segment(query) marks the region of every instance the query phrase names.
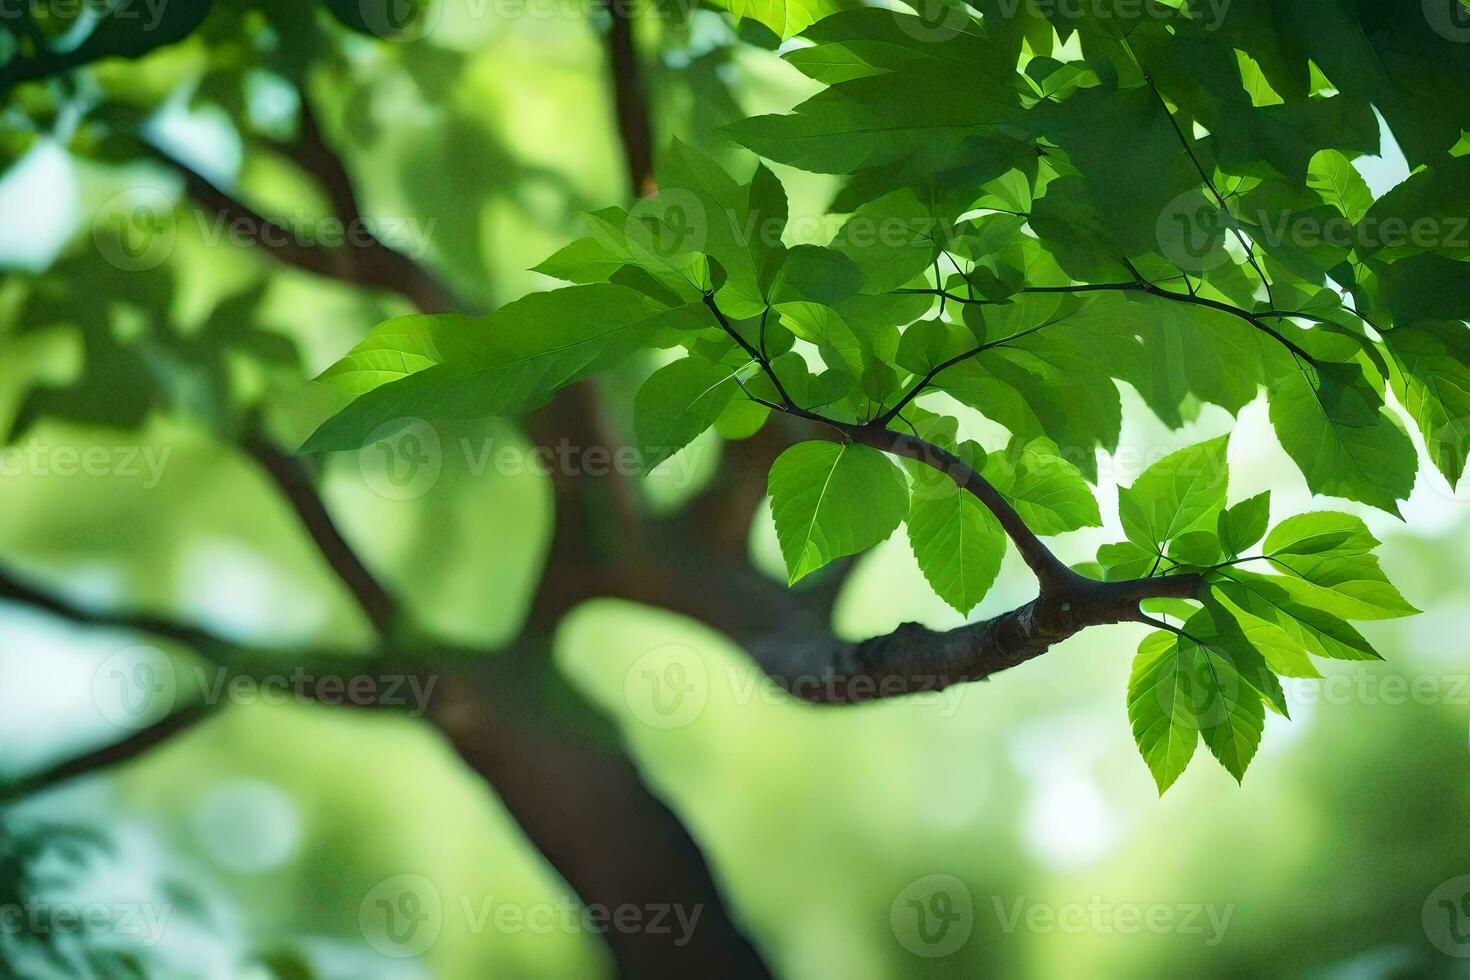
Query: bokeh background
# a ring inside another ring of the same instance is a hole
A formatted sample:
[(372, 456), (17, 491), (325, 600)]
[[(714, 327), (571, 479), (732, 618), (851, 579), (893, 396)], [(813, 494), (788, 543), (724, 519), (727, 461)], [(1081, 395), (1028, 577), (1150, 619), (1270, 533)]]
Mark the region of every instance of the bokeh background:
[[(1269, 717), (1263, 747), (1244, 784), (1199, 761), (1162, 800), (1134, 749), (1123, 705), (1128, 663), (1143, 629), (1092, 630), (1024, 668), (936, 697), (834, 712), (797, 705), (771, 691), (739, 648), (698, 622), (612, 600), (580, 607), (559, 630), (555, 664), (567, 682), (610, 717), (644, 775), (702, 845), (735, 916), (782, 977), (1305, 977), (1347, 979), (1469, 976), (1470, 799), (1470, 497), (1425, 465), (1401, 523), (1369, 511), (1389, 575), (1424, 615), (1364, 627), (1386, 662), (1324, 664), (1325, 681), (1292, 683), (1292, 720)], [(265, 405), (282, 429), (305, 435), (322, 408), (306, 381), (405, 301), (293, 270), (220, 237), (179, 203), (158, 262), (117, 252), (112, 217), (146, 193), (181, 202), (177, 176), (132, 154), (109, 154), (65, 107), (83, 98), (127, 107), (159, 146), (259, 208), (312, 225), (327, 203), (268, 143), (304, 94), (331, 120), (366, 214), (478, 309), (553, 285), (529, 268), (583, 231), (581, 211), (626, 200), (626, 178), (608, 93), (604, 12), (574, 4), (441, 0), (424, 34), (390, 43), (317, 19), (308, 38), (260, 38), (243, 3), (235, 21), (134, 61), (108, 61), (74, 84), (28, 90), (58, 109), (8, 113), (0, 194), (0, 418), (11, 424), (40, 385), (59, 405), (11, 440), (0, 479), (0, 564), (42, 578), (75, 602), (166, 610), (240, 641), (281, 646), (367, 641), (367, 629), (269, 484), (220, 434), (218, 390)], [(136, 910), (143, 935), (81, 929), (50, 944), (117, 947), (143, 976), (227, 978), (597, 977), (614, 969), (599, 936), (579, 927), (534, 928), (512, 913), (565, 906), (571, 894), (490, 791), (423, 721), (301, 705), (237, 704), (133, 763), (0, 808), (0, 878), (21, 901)], [(467, 644), (493, 648), (514, 634), (535, 586), (554, 510), (544, 477), (483, 462), (482, 452), (526, 445), (512, 423), (488, 422), (443, 436), (436, 477), (403, 499), (350, 454), (327, 461), (325, 495), (348, 537), (423, 619)], [(0, 784), (126, 735), (98, 679), (141, 641), (0, 600)], [(739, 115), (787, 108), (812, 91), (764, 39), (715, 12), (646, 8), (638, 26), (655, 125), (749, 169), (716, 130)], [(1276, 445), (1260, 401), (1233, 419), (1213, 408), (1171, 433), (1131, 397), (1121, 449), (1100, 467), (1106, 529), (1059, 539), (1062, 557), (1082, 561), (1114, 533), (1114, 493), (1161, 451), (1231, 430), (1232, 501), (1270, 487), (1276, 516), (1313, 505), (1298, 472)], [(836, 631), (857, 638), (913, 619), (939, 628), (959, 621), (928, 589), (900, 535), (861, 559), (837, 603)], [(429, 940), (416, 958), (387, 955), (360, 926), (360, 909), (404, 880), (439, 902)], [(721, 446), (710, 436), (647, 481), (652, 505), (674, 507), (713, 475)], [(652, 705), (640, 677), (672, 656), (690, 669), (690, 697), (672, 717)], [(0, 918), (0, 976), (48, 976), (33, 939)], [(837, 188), (825, 179), (781, 169), (796, 214), (819, 216)], [(1014, 554), (977, 618), (1026, 600), (1033, 583)], [(753, 562), (779, 576), (773, 531), (760, 513), (750, 534)], [(1377, 193), (1406, 175), (1391, 151), (1362, 167)], [(941, 939), (918, 935), (911, 899), (948, 918)], [(608, 403), (625, 411), (641, 374), (607, 380)], [(100, 446), (110, 463), (89, 474), (63, 461)], [(235, 343), (248, 327), (280, 345)]]

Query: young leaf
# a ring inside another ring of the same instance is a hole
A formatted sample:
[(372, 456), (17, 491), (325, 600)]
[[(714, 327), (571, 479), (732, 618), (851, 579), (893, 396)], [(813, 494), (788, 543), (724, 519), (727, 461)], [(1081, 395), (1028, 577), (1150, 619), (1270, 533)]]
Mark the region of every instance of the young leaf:
[(1232, 558), (1239, 557), (1266, 534), (1269, 521), (1270, 491), (1265, 491), (1221, 511), (1217, 521), (1216, 531), (1222, 548), (1226, 555)]
[(960, 489), (943, 473), (924, 466), (916, 475), (907, 522), (909, 538), (917, 563), (937, 595), (963, 615), (968, 615), (988, 592), (998, 574), (1006, 543), (1005, 533), (994, 515), (973, 495)]
[(859, 444), (808, 441), (789, 448), (776, 459), (769, 474), (769, 489), (776, 532), (792, 584), (836, 558), (860, 552), (886, 539), (903, 519), (908, 508), (908, 494), (902, 472), (879, 451)]
[(1417, 451), (1394, 417), (1384, 411), (1382, 399), (1355, 365), (1319, 364), (1314, 381), (1305, 370), (1288, 371), (1279, 378), (1270, 398), (1269, 413), (1280, 443), (1301, 469), (1311, 491), (1356, 500), (1398, 515), (1398, 500), (1407, 498), (1413, 487), (1417, 465)]
[(1017, 452), (1021, 440), (1014, 440), (1006, 452), (990, 454), (986, 459), (983, 474), (1014, 506), (1032, 530), (1041, 535), (1059, 534), (1085, 527), (1100, 527), (1102, 522), (1096, 498), (1078, 469), (1056, 454), (1054, 445), (1044, 440), (1036, 440)]
[(938, 252), (935, 237), (937, 231), (932, 213), (911, 191), (905, 189), (894, 192), (860, 207), (838, 232), (831, 246), (850, 259), (862, 272), (866, 283), (864, 291), (878, 293), (896, 289), (931, 267)]
[(1347, 620), (1377, 620), (1413, 615), (1419, 611), (1405, 600), (1383, 573), (1375, 555), (1336, 556), (1273, 556), (1270, 560), (1277, 570), (1290, 573), (1278, 583), (1300, 602)]
[[(439, 363), (367, 391), (318, 428), (302, 449), (303, 453), (359, 448), (371, 432), (386, 424), (418, 418), (432, 422), (515, 414), (540, 407), (561, 387), (619, 363), (665, 328), (703, 326), (708, 314), (699, 303), (671, 309), (630, 288), (598, 283), (528, 295), (483, 318), (451, 317), (432, 331)], [(354, 372), (359, 360), (349, 353), (344, 373)], [(329, 381), (338, 369), (335, 365), (326, 372)]]
[(1424, 438), (1429, 457), (1453, 487), (1459, 484), (1470, 449), (1470, 332), (1462, 322), (1427, 321), (1398, 327), (1386, 334), (1385, 341), (1396, 369), (1390, 372), (1390, 383), (1397, 398), (1415, 421)]
[(690, 357), (667, 364), (650, 376), (637, 393), (634, 403), (634, 422), (646, 470), (650, 470), (685, 446), (716, 421), (738, 392), (736, 371), (729, 367)]
[(1317, 511), (1293, 516), (1279, 523), (1266, 538), (1264, 549), (1269, 556), (1305, 555), (1347, 557), (1369, 554), (1380, 544), (1359, 517), (1339, 512)]
[(714, 5), (728, 10), (737, 19), (751, 19), (764, 25), (782, 40), (789, 39), (816, 21), (841, 9), (841, 4), (835, 0), (714, 0)]
[(1178, 636), (1158, 630), (1144, 638), (1139, 647), (1128, 683), (1128, 714), (1136, 743), (1162, 795), (1188, 766), (1198, 743), (1199, 722), (1193, 701), (1198, 655), (1197, 648), (1181, 649)]
[(1201, 567), (1211, 566), (1225, 558), (1216, 531), (1201, 528), (1176, 535), (1169, 543), (1168, 556), (1178, 564)]
[(1182, 449), (1153, 464), (1136, 479), (1132, 486), (1119, 492), (1119, 513), (1127, 538), (1144, 548), (1160, 549), (1164, 543), (1209, 518), (1212, 526), (1215, 512), (1223, 506), (1227, 490), (1228, 474), (1226, 459), (1227, 435)]
[(1104, 578), (1109, 581), (1127, 580), (1145, 577), (1151, 574), (1161, 562), (1159, 555), (1152, 549), (1145, 548), (1131, 541), (1106, 544), (1099, 547), (1097, 553), (1097, 561), (1104, 571)]
[(1307, 184), (1325, 201), (1335, 207), (1353, 223), (1360, 221), (1374, 203), (1373, 196), (1365, 181), (1346, 156), (1337, 149), (1318, 150), (1309, 163)]
[(1260, 623), (1281, 635), (1271, 641), (1273, 646), (1281, 646), (1283, 641), (1298, 650), (1331, 659), (1362, 661), (1382, 659), (1358, 631), (1337, 617), (1296, 600), (1281, 579), (1230, 568), (1224, 572), (1225, 580), (1211, 585), (1211, 592), (1229, 607), (1251, 639), (1259, 647)]
[(619, 255), (598, 239), (590, 237), (575, 241), (565, 246), (533, 268), (533, 271), (567, 282), (578, 283), (605, 282), (627, 264), (627, 260)]
[(1204, 741), (1220, 763), (1240, 782), (1258, 747), (1264, 724), (1263, 695), (1272, 701), (1278, 711), (1287, 712), (1280, 684), (1263, 659), (1223, 609), (1206, 607), (1185, 623), (1177, 642), (1183, 656), (1193, 653), (1197, 686), (1196, 708)]
[(389, 320), (375, 328), (346, 355), (317, 377), (317, 381), (351, 395), (358, 396), (441, 363), (443, 359), (435, 337), (451, 342), (453, 335), (471, 330), (474, 322), (470, 317), (451, 315), (414, 315)]
[(1212, 711), (1207, 712), (1201, 726), (1201, 733), (1211, 753), (1240, 783), (1258, 748), (1264, 727), (1264, 706), (1258, 694), (1247, 685), (1241, 683), (1219, 660), (1206, 654), (1201, 676), (1207, 677), (1206, 689), (1216, 702)]
[(728, 277), (720, 292), (721, 305), (731, 316), (744, 317), (759, 312), (767, 303), (769, 290), (784, 255), (781, 236), (787, 220), (787, 204), (782, 184), (762, 165), (748, 184), (739, 184), (709, 157), (676, 139), (659, 167), (659, 196), (678, 204), (685, 212), (693, 247), (716, 261)]
[(1263, 656), (1249, 641), (1230, 612), (1213, 600), (1206, 598), (1202, 609), (1186, 621), (1183, 628), (1209, 657), (1212, 664), (1226, 666), (1283, 715), (1289, 714), (1284, 692), (1277, 677), (1270, 669)]

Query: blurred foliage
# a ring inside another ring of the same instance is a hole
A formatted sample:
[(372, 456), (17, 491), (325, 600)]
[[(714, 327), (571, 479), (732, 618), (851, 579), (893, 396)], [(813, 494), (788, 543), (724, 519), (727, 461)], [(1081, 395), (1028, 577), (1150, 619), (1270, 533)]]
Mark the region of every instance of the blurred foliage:
[[(304, 381), (405, 301), (315, 279), (212, 236), (144, 145), (161, 145), (273, 214), (322, 214), (325, 192), (291, 162), (299, 99), (310, 98), (351, 167), (365, 215), (433, 225), (424, 259), (475, 306), (488, 307), (549, 282), (528, 267), (579, 233), (579, 210), (619, 201), (625, 183), (608, 106), (598, 17), (494, 18), (468, 1), (439, 3), (432, 31), (393, 42), (366, 35), (348, 3), (219, 2), (167, 6), (203, 24), (182, 42), (154, 33), (146, 57), (92, 61), (99, 51), (144, 52), (96, 24), (81, 48), (52, 53), (72, 23), (5, 23), (14, 47), (0, 72), (1, 154), (12, 181), (43, 171), (61, 208), (60, 231), (28, 220), (51, 200), (30, 199), (16, 224), (36, 239), (55, 234), (58, 255), (16, 264), (0, 287), (0, 423), (11, 448), (135, 453), (137, 474), (67, 475), (55, 464), (0, 477), (0, 553), (71, 596), (176, 615), (252, 643), (366, 645), (368, 630), (263, 478), (230, 443), (257, 421), (286, 443), (304, 436), (331, 407), (310, 402)], [(1213, 768), (1191, 771), (1162, 803), (1137, 759), (1119, 708), (1133, 637), (1126, 628), (1062, 648), (1044, 662), (942, 699), (823, 714), (768, 693), (742, 654), (699, 625), (611, 602), (582, 610), (560, 636), (559, 664), (621, 726), (642, 767), (706, 848), (738, 914), (782, 975), (801, 978), (1145, 976), (1380, 978), (1465, 976), (1427, 936), (1421, 916), (1435, 887), (1470, 870), (1464, 642), (1470, 591), (1462, 500), (1428, 540), (1389, 536), (1388, 560), (1425, 617), (1372, 632), (1387, 663), (1333, 665), (1356, 692), (1399, 676), (1438, 682), (1428, 702), (1303, 704), (1267, 746), (1243, 788)], [(611, 964), (594, 934), (476, 926), (485, 899), (522, 909), (564, 901), (568, 889), (440, 739), (410, 720), (385, 722), (335, 710), (257, 706), (233, 710), (120, 773), (0, 813), (0, 910), (54, 900), (175, 909), (161, 943), (143, 948), (0, 930), (7, 975), (330, 978), (611, 976)], [(477, 466), (486, 448), (524, 446), (520, 433), (500, 422), (453, 432), (438, 483), (413, 500), (384, 498), (350, 457), (329, 464), (326, 491), (348, 534), (438, 634), (494, 647), (516, 630), (547, 545), (551, 500), (544, 478)], [(791, 106), (816, 88), (773, 54), (774, 38), (708, 10), (641, 23), (661, 132), (677, 131), (735, 167), (751, 165), (714, 134), (727, 121)], [(0, 608), (0, 739), (4, 769), (116, 737), (85, 690), (117, 639), (97, 639)], [(1083, 904), (1233, 906), (1222, 941), (1210, 947), (1198, 933), (1006, 931), (996, 903)], [(881, 547), (865, 560), (842, 603), (838, 628), (850, 636), (909, 620), (953, 625), (902, 548)], [(438, 939), (419, 962), (388, 960), (367, 945), (358, 915), (376, 885), (405, 873), (428, 879), (448, 910)], [(935, 873), (958, 877), (974, 901), (973, 935), (958, 953), (930, 960), (896, 939), (892, 906), (909, 883)], [(693, 652), (710, 678), (704, 710), (679, 729), (649, 725), (627, 683), (640, 656), (671, 645)], [(107, 202), (143, 182), (165, 196), (175, 245), (157, 267), (125, 272), (105, 259), (120, 233)], [(823, 213), (837, 182), (781, 168), (795, 215)], [(1272, 482), (1289, 466), (1261, 426), (1237, 437)], [(1010, 561), (978, 614), (1025, 594), (1025, 571)], [(53, 57), (93, 63), (73, 74), (13, 85)], [(644, 362), (606, 380), (625, 403), (654, 365)], [(1131, 436), (1136, 446), (1189, 440), (1148, 431)], [(671, 499), (690, 490), (669, 481), (649, 493)], [(756, 536), (757, 558), (770, 566), (774, 543)]]

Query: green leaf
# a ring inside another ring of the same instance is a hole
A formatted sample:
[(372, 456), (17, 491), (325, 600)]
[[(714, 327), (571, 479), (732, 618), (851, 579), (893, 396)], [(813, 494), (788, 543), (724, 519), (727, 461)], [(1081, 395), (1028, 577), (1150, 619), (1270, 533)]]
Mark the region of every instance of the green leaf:
[(468, 331), (474, 323), (473, 318), (455, 315), (415, 315), (390, 320), (378, 326), (346, 355), (317, 377), (317, 381), (353, 396), (361, 395), (436, 365), (443, 361), (436, 338), (452, 344), (454, 335)]
[[(1110, 368), (1114, 361), (1107, 348), (1118, 346), (1111, 334), (1105, 340), (1088, 325), (1046, 319), (1029, 325), (1045, 327), (958, 363), (935, 378), (935, 386), (1001, 424), (1014, 435), (1026, 439), (1047, 438), (1091, 480), (1096, 476), (1096, 446), (1115, 449), (1121, 428), (1121, 403)], [(988, 336), (992, 321), (974, 317), (967, 306), (966, 319), (978, 336)]]
[(1380, 544), (1359, 517), (1339, 512), (1317, 511), (1293, 516), (1279, 523), (1267, 537), (1264, 549), (1268, 556), (1299, 555), (1350, 557), (1370, 554)]
[(1218, 537), (1215, 531), (1201, 528), (1176, 535), (1169, 543), (1168, 556), (1178, 564), (1200, 567), (1206, 567), (1214, 565), (1225, 557)]
[(1216, 688), (1216, 702), (1218, 709), (1207, 713), (1200, 732), (1211, 752), (1228, 772), (1241, 781), (1259, 746), (1264, 726), (1264, 708), (1260, 697), (1247, 686), (1236, 682), (1214, 657), (1205, 656), (1205, 669)]
[(1299, 466), (1312, 492), (1361, 501), (1398, 516), (1398, 500), (1408, 498), (1414, 484), (1418, 453), (1396, 419), (1384, 409), (1382, 399), (1355, 365), (1322, 363), (1312, 379), (1307, 369), (1289, 371), (1280, 376), (1270, 396), (1269, 414), (1281, 445)]
[(1462, 477), (1470, 450), (1470, 330), (1461, 322), (1427, 321), (1398, 327), (1386, 333), (1385, 342), (1394, 366), (1389, 379), (1395, 396), (1415, 421), (1424, 438), (1429, 457), (1454, 489)]
[(1185, 622), (1183, 628), (1211, 659), (1211, 663), (1218, 668), (1226, 666), (1245, 681), (1252, 689), (1284, 716), (1289, 714), (1284, 692), (1277, 677), (1266, 662), (1262, 654), (1250, 642), (1233, 616), (1221, 605), (1209, 598), (1204, 598), (1205, 607)]
[(973, 495), (961, 489), (943, 473), (924, 467), (917, 474), (911, 495), (908, 519), (908, 535), (917, 563), (937, 595), (963, 615), (967, 615), (979, 604), (995, 581), (1006, 547), (1006, 535), (995, 516)]
[(1166, 632), (1153, 632), (1142, 641), (1134, 661), (1128, 684), (1128, 714), (1136, 743), (1162, 795), (1185, 769), (1192, 758), (1198, 742), (1199, 722), (1193, 701), (1197, 668), (1195, 647), (1186, 653), (1181, 650), (1176, 637)]
[(963, 327), (939, 319), (921, 320), (909, 326), (901, 335), (896, 354), (897, 365), (922, 377), (941, 364), (970, 350), (974, 350), (977, 345), (971, 333)]
[[(792, 351), (773, 358), (771, 366), (787, 393), (796, 404), (808, 410), (819, 410), (843, 400), (852, 390), (856, 382), (855, 374), (843, 368), (833, 368), (815, 375), (810, 370), (805, 359), (800, 353)], [(779, 401), (779, 395), (763, 371), (753, 376), (746, 385), (753, 395), (769, 401)]]
[(1161, 559), (1155, 551), (1130, 541), (1102, 545), (1097, 549), (1097, 563), (1103, 568), (1105, 581), (1119, 581), (1147, 577), (1161, 564)]
[(1196, 711), (1204, 741), (1218, 761), (1240, 782), (1259, 745), (1264, 723), (1263, 695), (1285, 715), (1286, 705), (1278, 680), (1226, 611), (1206, 606), (1185, 623), (1176, 641), (1181, 657), (1194, 667)]
[(1055, 535), (1085, 527), (1101, 527), (1102, 521), (1096, 498), (1079, 470), (1057, 454), (1054, 444), (1039, 439), (1023, 446), (1020, 440), (1013, 440), (1006, 452), (988, 454), (982, 473), (1016, 509), (1028, 526), (1039, 535)]
[(1348, 620), (1378, 620), (1412, 615), (1420, 611), (1406, 601), (1381, 570), (1377, 557), (1372, 555), (1337, 556), (1294, 555), (1269, 559), (1276, 569), (1289, 574), (1279, 582), (1298, 601)]
[(1269, 490), (1222, 510), (1217, 520), (1216, 530), (1222, 549), (1229, 558), (1239, 557), (1265, 535), (1269, 521), (1270, 491)]
[(1361, 225), (1360, 238), (1365, 239), (1361, 253), (1381, 260), (1391, 260), (1426, 252), (1433, 252), (1462, 262), (1470, 258), (1470, 235), (1466, 232), (1470, 221), (1470, 158), (1462, 157), (1443, 161), (1419, 170), (1389, 191), (1369, 209)]
[(1166, 541), (1207, 521), (1213, 526), (1217, 511), (1223, 507), (1227, 492), (1228, 474), (1226, 455), (1228, 437), (1220, 437), (1175, 452), (1150, 466), (1127, 488), (1119, 492), (1119, 514), (1127, 537), (1141, 547), (1161, 550)]
[[(1160, 216), (1167, 213), (1174, 200), (1200, 183), (1199, 175), (1181, 143), (1167, 109), (1147, 86), (1124, 88), (1101, 87), (1079, 91), (1061, 102), (1043, 102), (1037, 109), (1046, 136), (1063, 149), (1084, 179), (1088, 199), (1105, 229), (1126, 255), (1138, 254), (1156, 247)], [(1116, 152), (1119, 146), (1128, 146), (1126, 155)], [(1139, 173), (1149, 174), (1148, 179), (1139, 179)]]
[(860, 373), (866, 360), (871, 358), (862, 341), (848, 326), (841, 316), (830, 307), (810, 302), (792, 302), (775, 307), (783, 325), (797, 337), (818, 347), (829, 367), (845, 367), (853, 373)]
[[(834, 203), (834, 211), (849, 211), (900, 186), (948, 198), (943, 210), (956, 217), (974, 198), (964, 187), (997, 178), (1016, 165), (1035, 167), (1036, 152), (1028, 137), (1033, 129), (1022, 110), (1014, 65), (980, 32), (939, 28), (916, 17), (889, 10), (870, 9), (823, 21), (815, 30), (825, 38), (829, 24), (849, 27), (851, 37), (834, 46), (841, 71), (849, 76), (783, 115), (754, 117), (727, 127), (727, 132), (738, 142), (768, 158), (813, 172), (855, 174)], [(853, 55), (883, 71), (866, 75), (852, 61)], [(970, 20), (963, 7), (946, 8), (963, 25)]]
[[(600, 282), (529, 295), (483, 318), (447, 317), (430, 329), (439, 363), (368, 389), (315, 431), (301, 451), (310, 452), (359, 448), (370, 434), (383, 425), (471, 419), (525, 412), (543, 405), (559, 388), (618, 363), (653, 340), (664, 329), (703, 326), (708, 315), (701, 303), (669, 309), (637, 291)], [(422, 330), (409, 334), (412, 344), (402, 345), (403, 332), (397, 321), (390, 321), (386, 346), (370, 346), (367, 358), (377, 364), (395, 343), (403, 347), (400, 353), (423, 356)], [(363, 358), (349, 354), (346, 364), (327, 369), (327, 383), (340, 385), (345, 377), (360, 388), (387, 375), (362, 372)]]
[(792, 584), (836, 558), (860, 552), (886, 539), (903, 519), (908, 509), (908, 492), (901, 471), (879, 451), (859, 444), (807, 441), (785, 450), (771, 467), (769, 482), (772, 510), (778, 540)]
[(634, 402), (634, 420), (645, 469), (651, 469), (681, 449), (712, 425), (739, 391), (736, 372), (729, 367), (690, 357), (671, 362), (652, 374), (639, 390)]
[[(1211, 592), (1229, 606), (1252, 642), (1264, 649), (1269, 660), (1271, 647), (1282, 647), (1330, 659), (1357, 661), (1382, 659), (1363, 636), (1345, 621), (1294, 599), (1285, 581), (1277, 577), (1260, 575), (1237, 569), (1224, 572), (1225, 581), (1212, 584)], [(1268, 639), (1270, 647), (1262, 646), (1262, 638)]]
[(1374, 204), (1372, 193), (1363, 178), (1346, 156), (1336, 149), (1323, 149), (1314, 154), (1308, 166), (1308, 186), (1317, 192), (1323, 200), (1335, 207), (1352, 222), (1359, 222)]
[(789, 249), (776, 281), (775, 302), (809, 301), (831, 306), (856, 295), (864, 283), (863, 273), (847, 256), (835, 249), (811, 245), (798, 245)]
[(751, 437), (763, 427), (769, 416), (771, 410), (766, 406), (745, 398), (729, 402), (714, 425), (717, 435), (726, 440), (739, 440)]
[(575, 283), (605, 282), (627, 264), (627, 258), (615, 252), (599, 239), (590, 237), (575, 241), (565, 246), (533, 268), (533, 271), (565, 281)]
[(937, 238), (941, 231), (933, 214), (910, 190), (902, 189), (861, 206), (843, 225), (832, 242), (832, 248), (844, 255), (862, 272), (867, 292), (885, 292), (902, 286), (932, 266), (938, 253)]
[(842, 9), (842, 3), (837, 0), (715, 0), (715, 5), (728, 10), (737, 19), (751, 19), (763, 24), (783, 40), (793, 37), (811, 24)]
[(690, 231), (690, 247), (711, 257), (725, 272), (727, 279), (720, 291), (721, 306), (730, 317), (752, 316), (764, 307), (785, 251), (780, 238), (787, 222), (787, 204), (783, 187), (769, 170), (761, 166), (748, 184), (737, 183), (712, 159), (676, 139), (658, 167), (659, 206), (679, 208)]

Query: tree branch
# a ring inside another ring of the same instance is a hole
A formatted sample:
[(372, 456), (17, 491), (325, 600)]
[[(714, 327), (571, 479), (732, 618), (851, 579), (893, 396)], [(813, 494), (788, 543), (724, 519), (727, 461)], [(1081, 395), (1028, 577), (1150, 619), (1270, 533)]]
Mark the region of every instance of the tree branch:
[(196, 703), (172, 713), (154, 724), (119, 741), (0, 786), (0, 808), (54, 788), (73, 779), (102, 771), (134, 759), (176, 736), (192, 729), (222, 706), (202, 703)]
[(653, 138), (649, 107), (638, 56), (630, 5), (620, 0), (606, 0), (605, 7), (611, 19), (606, 44), (613, 91), (614, 110), (631, 192), (634, 197), (651, 196), (656, 190), (653, 162)]
[(936, 365), (917, 382), (900, 399), (895, 406), (877, 420), (877, 424), (886, 427), (901, 415), (902, 411), (928, 388), (939, 374), (983, 352), (1006, 345), (1038, 331), (1056, 321), (1052, 321), (1031, 327), (999, 340), (985, 343)]
[(938, 691), (960, 683), (978, 681), (1043, 655), (1054, 645), (1089, 627), (1140, 620), (1139, 602), (1148, 597), (1193, 598), (1200, 588), (1199, 576), (1181, 575), (1121, 582), (1099, 582), (1077, 576), (1024, 605), (986, 621), (946, 631), (934, 631), (915, 623), (905, 623), (891, 633), (854, 643), (836, 642), (826, 635), (772, 637), (753, 646), (752, 655), (772, 679), (800, 700), (819, 705), (849, 705), (887, 698)]
[(244, 440), (242, 448), (265, 472), (292, 507), (301, 523), (336, 575), (348, 589), (380, 638), (387, 639), (391, 633), (396, 605), (392, 597), (366, 566), (341, 533), (307, 474), (300, 459), (286, 455), (258, 436), (251, 435)]
[[(426, 269), (381, 242), (355, 213), (339, 217), (346, 223), (343, 246), (329, 249), (301, 240), (297, 235), (220, 189), (196, 170), (152, 144), (142, 144), (145, 153), (182, 176), (188, 196), (216, 217), (223, 227), (242, 227), (249, 235), (252, 245), (281, 263), (323, 277), (366, 288), (384, 288), (402, 294), (424, 312), (445, 312), (465, 307)], [(355, 209), (355, 198), (347, 198), (330, 184), (334, 174), (346, 173), (339, 167), (319, 173), (306, 166), (327, 151), (320, 143), (315, 150), (305, 150), (299, 162), (322, 181), (328, 196), (338, 204), (350, 199)]]
[(37, 609), (80, 626), (110, 629), (156, 635), (196, 650), (213, 661), (231, 644), (202, 629), (170, 620), (143, 614), (103, 612), (86, 609), (24, 583), (0, 570), (0, 599)]
[(1003, 495), (979, 473), (953, 453), (917, 437), (892, 431), (879, 425), (846, 427), (852, 439), (884, 452), (914, 460), (943, 472), (961, 489), (970, 493), (991, 511), (1039, 581), (1043, 594), (1057, 590), (1078, 578), (1040, 539)]
[(842, 705), (939, 690), (958, 683), (979, 680), (1043, 654), (1053, 645), (1091, 626), (1139, 621), (1141, 600), (1160, 597), (1191, 598), (1198, 594), (1202, 580), (1195, 573), (1106, 583), (1090, 579), (1070, 569), (1045, 545), (1004, 496), (978, 472), (952, 453), (915, 436), (894, 432), (876, 423), (861, 426), (820, 418), (816, 420), (842, 431), (846, 438), (891, 454), (921, 462), (946, 474), (960, 489), (973, 495), (992, 512), (1037, 578), (1041, 593), (1032, 602), (985, 622), (940, 633), (909, 622), (888, 634), (851, 644), (833, 640), (824, 625), (795, 636), (787, 623), (782, 630), (746, 644), (764, 671), (796, 697), (815, 704)]
[[(1233, 305), (1187, 293), (1183, 294), (1164, 289), (1143, 279), (1134, 282), (1043, 287), (1028, 287), (1019, 291), (1025, 293), (1077, 293), (1103, 291), (1140, 292), (1171, 301), (1213, 309), (1241, 319), (1259, 331), (1270, 336), (1295, 356), (1314, 366), (1318, 363), (1313, 356), (1274, 328), (1264, 322), (1260, 316)], [(908, 288), (896, 292), (936, 295), (957, 303), (979, 305), (995, 305), (994, 301), (962, 297), (941, 289), (926, 289)], [(1272, 311), (1271, 315), (1297, 316), (1297, 314)]]

